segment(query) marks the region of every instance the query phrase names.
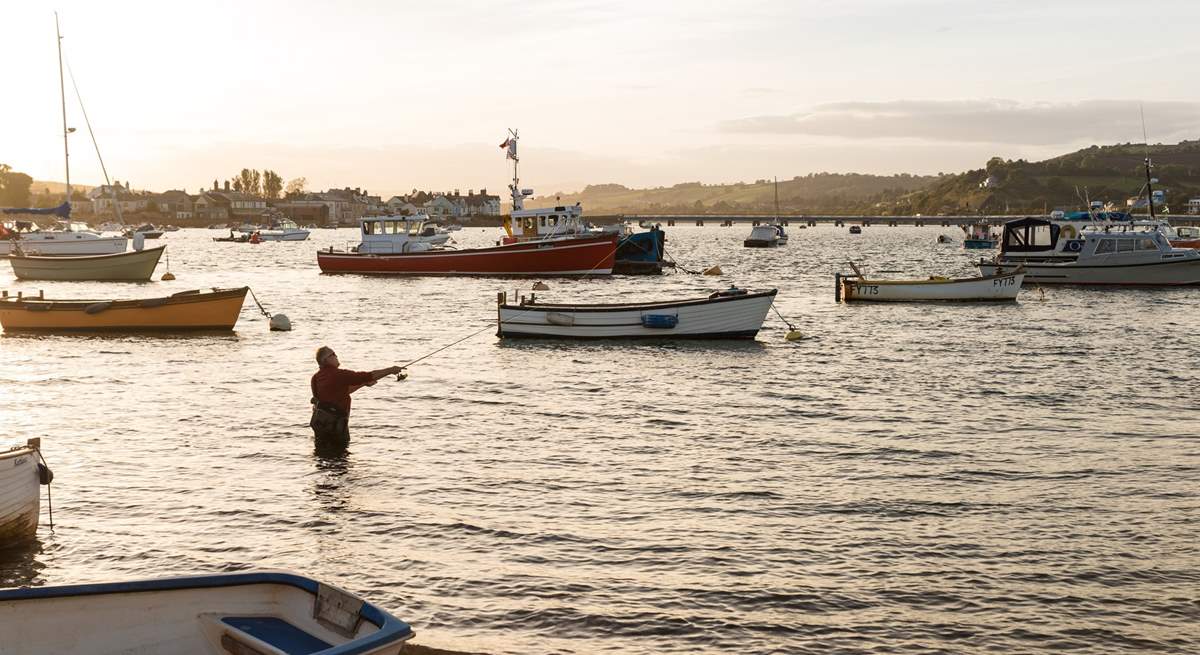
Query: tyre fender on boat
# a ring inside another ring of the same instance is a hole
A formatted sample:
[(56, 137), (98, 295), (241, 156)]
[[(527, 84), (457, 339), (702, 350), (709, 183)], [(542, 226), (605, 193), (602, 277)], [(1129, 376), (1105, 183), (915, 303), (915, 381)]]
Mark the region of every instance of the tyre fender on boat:
[(99, 302), (88, 305), (84, 310), (86, 314), (93, 315), (104, 311), (110, 308), (112, 304), (111, 300), (110, 301)]

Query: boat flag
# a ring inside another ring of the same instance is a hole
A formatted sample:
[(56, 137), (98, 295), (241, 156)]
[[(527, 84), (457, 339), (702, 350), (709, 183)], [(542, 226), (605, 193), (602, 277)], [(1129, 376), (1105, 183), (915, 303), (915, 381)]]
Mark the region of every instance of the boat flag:
[(502, 149), (508, 148), (509, 145), (511, 141), (511, 139), (506, 139), (506, 140), (498, 146)]
[(503, 149), (507, 149), (506, 158), (509, 159), (517, 160), (517, 143), (516, 139), (510, 137), (503, 142), (499, 147)]

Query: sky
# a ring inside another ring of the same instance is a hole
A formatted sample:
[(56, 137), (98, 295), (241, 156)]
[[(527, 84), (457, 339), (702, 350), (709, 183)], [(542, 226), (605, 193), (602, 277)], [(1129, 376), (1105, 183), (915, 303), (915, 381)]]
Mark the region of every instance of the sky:
[[(830, 172), (931, 174), (981, 168), (989, 157), (1043, 159), (1093, 144), (1143, 141), (1143, 125), (1151, 143), (1200, 138), (1200, 44), (1192, 34), (1200, 19), (1200, 2), (843, 0), (839, 1), (484, 1), (104, 2), (9, 2), (0, 7), (0, 52), (9, 60), (0, 87), (0, 161), (44, 181), (64, 179), (54, 12), (59, 11), (64, 51), (111, 178), (131, 182), (135, 189), (198, 191), (245, 168), (274, 169), (286, 180), (304, 176), (310, 189), (351, 186), (387, 197), (414, 189), (503, 191), (513, 175), (499, 145), (510, 127), (520, 129), (521, 183), (542, 195), (606, 182), (641, 188), (687, 182), (722, 183)], [(69, 75), (66, 82), (72, 181), (93, 185), (104, 180)]]

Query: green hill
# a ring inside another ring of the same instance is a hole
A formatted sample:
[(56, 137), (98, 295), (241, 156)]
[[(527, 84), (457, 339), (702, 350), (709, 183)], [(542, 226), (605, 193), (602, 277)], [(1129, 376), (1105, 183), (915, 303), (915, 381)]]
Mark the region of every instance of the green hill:
[[(759, 180), (753, 183), (703, 184), (698, 182), (682, 183), (673, 186), (644, 189), (631, 189), (619, 184), (590, 185), (580, 192), (555, 194), (532, 199), (527, 204), (533, 208), (581, 202), (587, 212), (594, 214), (617, 213), (668, 213), (691, 214), (752, 213), (770, 214), (775, 211), (775, 183), (770, 180)], [(896, 199), (917, 190), (929, 187), (939, 181), (939, 176), (918, 176), (903, 174), (889, 176), (819, 173), (778, 181), (779, 206), (782, 213), (839, 213)]]
[(885, 206), (886, 213), (901, 215), (949, 213), (1041, 213), (1048, 210), (1084, 208), (1088, 200), (1110, 202), (1125, 209), (1127, 198), (1145, 194), (1144, 160), (1148, 151), (1154, 165), (1155, 189), (1165, 190), (1167, 204), (1181, 211), (1188, 198), (1200, 195), (1200, 141), (1185, 141), (1174, 145), (1129, 144), (1091, 147), (1040, 162), (991, 158), (983, 168), (944, 178), (927, 188), (895, 198)]

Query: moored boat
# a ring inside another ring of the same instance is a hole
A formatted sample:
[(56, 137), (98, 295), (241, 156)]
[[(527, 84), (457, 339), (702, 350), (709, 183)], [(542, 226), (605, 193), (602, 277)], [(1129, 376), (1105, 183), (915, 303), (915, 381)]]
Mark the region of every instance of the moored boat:
[(617, 247), (614, 263), (613, 273), (619, 275), (650, 275), (661, 274), (664, 266), (674, 266), (665, 260), (665, 233), (657, 224), (641, 232), (633, 232), (627, 229), (620, 230), (621, 237)]
[(0, 292), (0, 327), (8, 331), (143, 331), (202, 330), (233, 330), (249, 287), (232, 289), (215, 289), (211, 291), (185, 291), (165, 297), (125, 300), (47, 299), (40, 295), (36, 297), (12, 296), (6, 291)]
[(288, 220), (282, 220), (276, 222), (269, 228), (256, 231), (258, 232), (260, 241), (303, 241), (309, 239), (310, 231), (299, 227), (295, 222)]
[(123, 652), (150, 655), (286, 655), (312, 654), (397, 655), (415, 634), (410, 626), (386, 611), (343, 590), (294, 573), (279, 571), (264, 571), (62, 586), (49, 586), (0, 590), (0, 624), (5, 625), (4, 650), (5, 655), (116, 655)]
[(1024, 218), (1005, 224), (1000, 253), (993, 258), (980, 260), (978, 264), (982, 275), (997, 275), (1023, 268), (1026, 273), (1025, 282), (1041, 284), (1157, 286), (1200, 285), (1200, 250), (1172, 247), (1166, 236), (1154, 222), (1098, 226), (1080, 230), (1068, 224), (1034, 218)]
[(44, 256), (96, 255), (124, 252), (129, 240), (122, 236), (104, 236), (95, 231), (86, 229), (83, 225), (69, 221), (71, 207), (67, 202), (53, 209), (19, 208), (0, 209), (0, 214), (53, 214), (61, 218), (60, 229), (49, 230), (35, 229), (32, 222), (17, 221), (9, 226), (0, 225), (0, 256), (9, 256), (18, 250), (28, 254), (36, 254)]
[(850, 226), (848, 230), (850, 234), (861, 234), (863, 229), (859, 226), (855, 225), (856, 226)]
[(87, 281), (149, 281), (166, 246), (159, 247), (104, 255), (51, 257), (14, 254), (8, 257), (16, 278), (30, 280)]
[(486, 248), (457, 250), (433, 249), (392, 253), (369, 253), (322, 250), (317, 253), (318, 265), (323, 273), (346, 273), (402, 275), (495, 276), (596, 276), (612, 274), (618, 237), (614, 235), (537, 242), (522, 242)]
[(140, 234), (144, 239), (157, 239), (163, 236), (164, 232), (160, 229), (151, 224), (145, 224), (135, 229), (127, 230), (127, 233), (130, 238)]
[(935, 276), (925, 280), (866, 279), (857, 269), (854, 275), (835, 274), (836, 296), (839, 301), (910, 302), (951, 301), (967, 302), (990, 301), (1014, 301), (1020, 291), (1024, 273), (1019, 271), (982, 277), (955, 279)]
[(38, 464), (40, 440), (35, 438), (22, 445), (0, 451), (0, 549), (20, 544), (34, 537), (39, 523), (40, 501), (40, 483), (43, 479)]
[(544, 303), (533, 297), (520, 299), (517, 304), (508, 304), (506, 295), (502, 293), (498, 298), (497, 336), (587, 339), (610, 338), (701, 339), (753, 339), (759, 331), (777, 293), (775, 289), (757, 293), (732, 288), (704, 298), (644, 303), (604, 304)]
[(749, 237), (743, 241), (744, 247), (755, 247), (760, 248), (781, 246), (787, 244), (787, 236), (782, 226), (777, 224), (764, 225), (754, 226)]

